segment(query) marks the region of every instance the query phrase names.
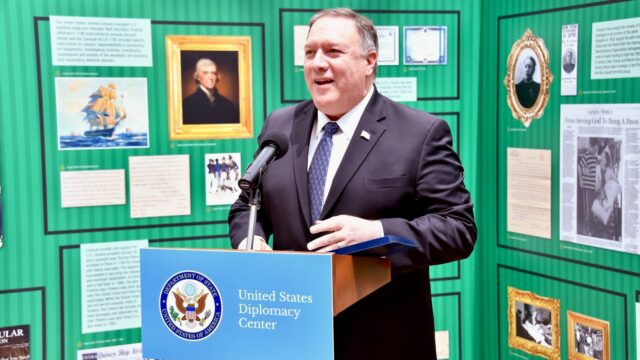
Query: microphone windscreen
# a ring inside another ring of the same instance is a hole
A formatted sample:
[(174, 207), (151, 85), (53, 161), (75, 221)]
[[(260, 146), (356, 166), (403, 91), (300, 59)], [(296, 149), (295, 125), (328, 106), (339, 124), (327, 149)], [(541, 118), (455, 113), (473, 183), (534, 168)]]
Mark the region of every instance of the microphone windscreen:
[(260, 145), (260, 150), (267, 146), (271, 146), (275, 147), (276, 151), (276, 158), (274, 159), (279, 159), (287, 153), (289, 144), (288, 137), (282, 133), (278, 132), (275, 132), (266, 134)]

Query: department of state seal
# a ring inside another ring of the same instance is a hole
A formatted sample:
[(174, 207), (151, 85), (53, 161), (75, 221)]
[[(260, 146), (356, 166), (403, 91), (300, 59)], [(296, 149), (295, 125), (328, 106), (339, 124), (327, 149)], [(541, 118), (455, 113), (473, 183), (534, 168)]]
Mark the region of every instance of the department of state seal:
[(193, 271), (182, 271), (171, 276), (164, 285), (160, 297), (160, 313), (165, 324), (175, 335), (186, 340), (195, 341), (203, 340), (214, 332), (220, 323), (222, 316), (222, 302), (221, 297), (214, 283), (206, 275)]

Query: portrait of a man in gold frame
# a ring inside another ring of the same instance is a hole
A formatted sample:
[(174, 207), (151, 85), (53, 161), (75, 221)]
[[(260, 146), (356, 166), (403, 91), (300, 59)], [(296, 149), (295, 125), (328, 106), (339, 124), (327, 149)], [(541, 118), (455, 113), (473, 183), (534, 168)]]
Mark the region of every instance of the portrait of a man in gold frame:
[(167, 35), (165, 39), (166, 45), (168, 96), (169, 137), (173, 140), (223, 139), (248, 138), (253, 137), (253, 128), (251, 56), (251, 38), (247, 36), (201, 36)]
[(610, 347), (609, 322), (570, 311), (567, 311), (568, 339), (568, 354), (569, 360), (591, 360), (595, 359), (610, 360)]
[(539, 296), (531, 292), (520, 290), (509, 286), (508, 292), (509, 344), (510, 347), (522, 350), (528, 353), (545, 357), (549, 359), (560, 359), (560, 329), (559, 322), (560, 304), (559, 300)]
[(507, 73), (503, 81), (507, 91), (507, 102), (515, 119), (520, 120), (527, 128), (534, 119), (539, 119), (543, 114), (549, 100), (549, 88), (553, 79), (549, 66), (549, 54), (543, 39), (535, 36), (531, 30), (527, 29), (522, 37), (513, 44), (507, 63)]

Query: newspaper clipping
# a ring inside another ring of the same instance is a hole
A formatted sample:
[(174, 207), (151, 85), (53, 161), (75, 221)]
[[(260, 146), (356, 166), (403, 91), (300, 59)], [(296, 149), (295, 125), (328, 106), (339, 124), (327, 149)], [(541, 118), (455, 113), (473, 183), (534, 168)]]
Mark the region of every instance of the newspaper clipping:
[(560, 236), (562, 240), (636, 254), (639, 253), (640, 223), (639, 207), (640, 203), (640, 104), (593, 104), (589, 105), (561, 105), (560, 182)]

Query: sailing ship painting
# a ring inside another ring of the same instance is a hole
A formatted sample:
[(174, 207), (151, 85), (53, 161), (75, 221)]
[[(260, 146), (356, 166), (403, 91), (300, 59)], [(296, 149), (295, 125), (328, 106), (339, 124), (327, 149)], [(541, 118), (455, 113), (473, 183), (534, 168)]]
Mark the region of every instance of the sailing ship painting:
[(117, 84), (111, 83), (106, 86), (100, 86), (99, 89), (92, 94), (88, 103), (82, 111), (85, 115), (84, 119), (90, 126), (90, 130), (85, 131), (84, 134), (87, 137), (111, 137), (120, 123), (127, 118), (127, 114), (124, 105), (124, 99), (117, 99)]
[(58, 117), (58, 147), (62, 150), (85, 149), (103, 149), (148, 147), (148, 114), (146, 78), (70, 78), (58, 77), (56, 81), (57, 111)]

